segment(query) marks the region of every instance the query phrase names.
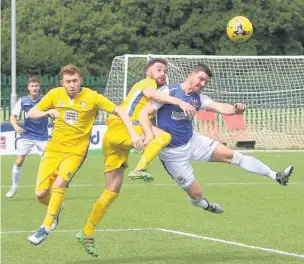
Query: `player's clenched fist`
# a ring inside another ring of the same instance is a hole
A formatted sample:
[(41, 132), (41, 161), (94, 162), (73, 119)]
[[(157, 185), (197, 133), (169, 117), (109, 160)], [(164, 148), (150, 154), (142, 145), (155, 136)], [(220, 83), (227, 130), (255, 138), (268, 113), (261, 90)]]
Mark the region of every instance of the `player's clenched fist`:
[(144, 143), (142, 139), (139, 135), (135, 134), (131, 136), (131, 141), (133, 146), (136, 150), (141, 151), (144, 147)]
[(181, 102), (179, 106), (184, 112), (185, 114), (186, 115), (190, 117), (194, 117), (196, 114), (196, 109), (190, 104), (185, 102)]
[(246, 105), (241, 103), (238, 103), (234, 104), (235, 115), (236, 114), (242, 114), (246, 109)]
[(46, 113), (49, 117), (54, 118), (58, 118), (60, 115), (58, 111), (54, 109), (48, 109), (50, 110), (46, 111)]

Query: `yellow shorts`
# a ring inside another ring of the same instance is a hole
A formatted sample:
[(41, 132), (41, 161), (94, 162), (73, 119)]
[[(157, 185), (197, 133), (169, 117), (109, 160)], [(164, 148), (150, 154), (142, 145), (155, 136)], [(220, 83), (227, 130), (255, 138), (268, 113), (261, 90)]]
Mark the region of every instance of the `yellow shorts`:
[[(116, 119), (112, 120), (107, 120), (108, 128), (103, 138), (102, 144), (102, 148), (104, 153), (104, 160), (105, 172), (111, 171), (119, 168), (122, 166), (126, 168), (129, 166), (127, 164), (129, 152), (132, 147), (131, 140), (127, 129), (125, 125), (121, 121)], [(139, 136), (142, 132), (142, 128), (138, 125), (134, 127)]]
[(81, 166), (84, 161), (86, 156), (74, 154), (75, 153), (64, 153), (50, 150), (46, 150), (41, 158), (36, 185), (36, 190), (44, 190), (51, 189), (53, 183), (58, 175), (62, 177), (68, 184), (74, 175), (78, 170)]

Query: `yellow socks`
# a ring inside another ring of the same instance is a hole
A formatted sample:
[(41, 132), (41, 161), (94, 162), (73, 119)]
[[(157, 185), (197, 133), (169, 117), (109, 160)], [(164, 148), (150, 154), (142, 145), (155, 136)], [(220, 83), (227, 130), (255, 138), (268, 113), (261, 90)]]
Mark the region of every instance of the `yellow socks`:
[(141, 170), (146, 169), (146, 166), (158, 155), (160, 151), (170, 143), (171, 139), (171, 135), (167, 133), (162, 133), (154, 138), (147, 146), (144, 151), (139, 162), (136, 167), (135, 170)]
[(44, 226), (49, 230), (50, 230), (55, 217), (57, 214), (64, 200), (65, 194), (65, 188), (60, 188), (56, 187), (52, 189), (52, 192), (48, 207), (47, 215), (44, 220), (43, 225)]
[(85, 226), (83, 230), (84, 234), (88, 236), (93, 236), (95, 227), (96, 226), (98, 225), (104, 216), (110, 204), (118, 197), (119, 193), (113, 192), (106, 189), (105, 189), (101, 196), (99, 198), (95, 203), (93, 207), (92, 211)]

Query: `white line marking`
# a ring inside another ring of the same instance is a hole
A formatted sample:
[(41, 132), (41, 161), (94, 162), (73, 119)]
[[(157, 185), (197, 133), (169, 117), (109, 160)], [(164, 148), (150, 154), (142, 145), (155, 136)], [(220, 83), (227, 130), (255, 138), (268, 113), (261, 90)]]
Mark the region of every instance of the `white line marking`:
[(258, 152), (267, 153), (297, 153), (302, 152), (300, 153), (304, 152), (304, 150), (303, 149), (295, 150), (267, 150), (268, 149), (262, 150), (263, 149), (259, 150), (254, 149), (250, 150), (251, 149), (247, 150), (239, 150), (240, 152), (247, 153), (257, 152), (258, 154)]
[[(93, 231), (98, 232), (117, 232), (134, 231), (142, 231), (155, 230), (159, 230), (155, 228), (123, 228), (121, 229), (97, 229)], [(15, 234), (30, 233), (34, 233), (37, 231), (35, 230), (27, 230), (29, 231), (23, 230), (18, 231), (12, 230), (7, 230), (9, 231), (4, 231), (0, 232), (0, 234)], [(51, 233), (69, 233), (78, 232), (81, 230), (76, 230), (70, 229), (72, 230), (56, 230)]]
[(177, 231), (172, 230), (164, 229), (159, 228), (158, 230), (169, 233), (190, 237), (197, 238), (205, 240), (217, 242), (227, 244), (236, 246), (241, 247), (255, 249), (268, 252), (274, 253), (282, 255), (294, 256), (295, 257), (304, 258), (304, 254), (300, 254), (287, 252), (274, 249), (267, 248), (239, 243), (237, 242), (220, 239), (209, 237), (202, 236), (194, 234)]
[[(94, 231), (99, 232), (121, 232), (144, 231), (160, 231), (162, 232), (185, 236), (189, 237), (202, 239), (204, 240), (222, 243), (231, 245), (239, 247), (254, 249), (282, 255), (292, 256), (295, 257), (304, 258), (304, 254), (300, 254), (287, 252), (274, 249), (267, 248), (239, 243), (237, 242), (220, 239), (209, 237), (202, 236), (194, 234), (183, 232), (172, 230), (160, 228), (123, 228), (119, 229), (97, 229)], [(17, 231), (11, 230), (7, 230), (9, 231), (4, 231), (0, 232), (1, 235), (8, 234), (14, 234), (33, 233), (37, 231), (29, 231), (21, 230)], [(56, 233), (75, 233), (81, 231), (79, 230), (57, 230), (53, 232)]]
[[(214, 185), (273, 185), (275, 186), (278, 185), (273, 182), (258, 183), (250, 182), (226, 182), (222, 183), (203, 183), (203, 185), (213, 186)], [(146, 186), (179, 186), (176, 184), (169, 184), (163, 183), (165, 184), (150, 184), (152, 183), (144, 184), (145, 183), (139, 184), (135, 184), (129, 183), (131, 184), (126, 183), (122, 185), (125, 186), (131, 187)], [(91, 187), (103, 187), (106, 185), (102, 184), (71, 184), (70, 187), (80, 188)], [(17, 187), (20, 188), (35, 188), (35, 185), (21, 185)], [(294, 182), (292, 183), (287, 184), (289, 185), (295, 185), (302, 184), (299, 182)], [(1, 188), (9, 188), (12, 186), (2, 185)]]

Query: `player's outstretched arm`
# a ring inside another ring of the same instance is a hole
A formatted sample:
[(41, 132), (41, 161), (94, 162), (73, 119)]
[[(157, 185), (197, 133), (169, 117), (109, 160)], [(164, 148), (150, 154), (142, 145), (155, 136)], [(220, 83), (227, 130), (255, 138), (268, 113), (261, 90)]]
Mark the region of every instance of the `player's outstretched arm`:
[(31, 119), (39, 119), (47, 117), (56, 118), (58, 118), (60, 116), (58, 111), (54, 109), (50, 109), (46, 111), (41, 111), (39, 110), (35, 107), (32, 107), (28, 113), (28, 117)]
[(196, 112), (196, 109), (190, 104), (189, 104), (178, 98), (170, 96), (170, 95), (165, 92), (163, 92), (160, 90), (158, 91), (152, 88), (148, 87), (146, 87), (143, 91), (143, 93), (148, 99), (156, 102), (169, 104), (178, 105), (184, 112), (187, 116), (195, 116)]
[(39, 119), (47, 117), (56, 118), (58, 118), (60, 116), (58, 111), (54, 109), (54, 98), (57, 98), (58, 96), (58, 89), (55, 88), (55, 89), (50, 90), (35, 107), (31, 108), (29, 112), (28, 113), (28, 117), (31, 119)]
[(246, 109), (246, 105), (239, 103), (234, 104), (234, 105), (223, 103), (215, 102), (213, 102), (209, 104), (207, 108), (207, 111), (209, 111), (217, 113), (224, 115), (229, 115), (242, 114)]
[(141, 111), (139, 115), (139, 122), (145, 135), (145, 145), (149, 143), (154, 137), (154, 135), (152, 129), (152, 128), (149, 117), (151, 115), (155, 112), (155, 110), (150, 102), (145, 105), (145, 106)]
[(114, 114), (120, 117), (120, 118), (127, 128), (131, 138), (132, 145), (138, 150), (142, 150), (144, 146), (143, 143), (142, 139), (136, 132), (134, 128), (131, 120), (127, 112), (118, 106), (116, 106), (113, 112), (113, 114)]

